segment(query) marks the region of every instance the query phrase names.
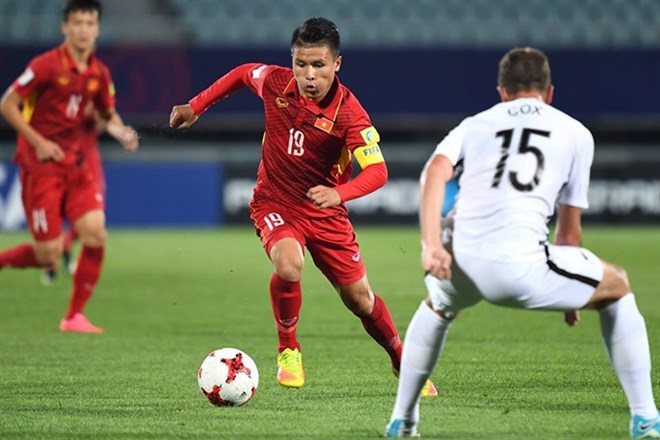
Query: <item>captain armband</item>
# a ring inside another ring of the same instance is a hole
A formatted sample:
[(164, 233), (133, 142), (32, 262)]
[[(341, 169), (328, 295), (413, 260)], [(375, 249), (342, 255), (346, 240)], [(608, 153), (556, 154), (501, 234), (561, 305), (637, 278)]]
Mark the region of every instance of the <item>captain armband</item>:
[(384, 158), (378, 144), (380, 140), (379, 132), (372, 126), (361, 131), (360, 134), (366, 145), (357, 148), (353, 151), (353, 155), (362, 169), (363, 169), (370, 165), (378, 163), (384, 162)]

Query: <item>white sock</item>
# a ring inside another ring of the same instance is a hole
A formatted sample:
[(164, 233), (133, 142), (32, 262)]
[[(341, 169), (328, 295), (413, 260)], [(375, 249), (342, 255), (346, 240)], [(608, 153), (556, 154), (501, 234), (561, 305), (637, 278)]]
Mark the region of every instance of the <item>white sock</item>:
[(621, 384), (628, 401), (631, 413), (640, 415), (646, 418), (654, 418), (658, 414), (653, 395), (651, 379), (651, 369), (650, 352), (645, 322), (637, 307), (634, 295), (630, 293), (619, 300), (599, 310), (601, 331), (611, 365)]
[(404, 343), (397, 396), (391, 420), (402, 419), (417, 422), (419, 418), (419, 404), (420, 392), (435, 366), (439, 357), (451, 321), (440, 317), (423, 302), (422, 302), (413, 317), (406, 332)]

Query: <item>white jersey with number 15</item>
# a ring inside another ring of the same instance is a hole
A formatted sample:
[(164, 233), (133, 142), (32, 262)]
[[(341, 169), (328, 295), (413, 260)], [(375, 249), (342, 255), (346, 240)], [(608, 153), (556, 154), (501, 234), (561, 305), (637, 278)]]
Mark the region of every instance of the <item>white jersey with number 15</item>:
[(447, 156), (453, 165), (462, 162), (462, 173), (459, 179), (459, 193), (456, 206), (453, 248), (462, 252), (499, 260), (522, 261), (543, 257), (538, 253), (539, 243), (548, 237), (547, 223), (554, 213), (556, 203), (583, 208), (587, 207), (587, 193), (594, 146), (593, 136), (580, 122), (557, 109), (534, 98), (521, 98), (512, 101), (500, 103), (474, 116), (466, 118), (438, 144), (434, 153)]

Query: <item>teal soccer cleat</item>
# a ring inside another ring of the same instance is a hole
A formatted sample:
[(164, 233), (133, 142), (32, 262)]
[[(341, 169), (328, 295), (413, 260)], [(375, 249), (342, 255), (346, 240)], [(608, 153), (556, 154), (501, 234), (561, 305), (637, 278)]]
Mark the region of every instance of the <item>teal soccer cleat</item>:
[(420, 435), (417, 431), (416, 427), (416, 423), (400, 419), (396, 419), (391, 421), (386, 427), (384, 437), (389, 438), (405, 438), (420, 437)]
[(648, 419), (638, 415), (634, 415), (630, 424), (630, 433), (632, 439), (660, 439), (660, 414), (654, 418)]

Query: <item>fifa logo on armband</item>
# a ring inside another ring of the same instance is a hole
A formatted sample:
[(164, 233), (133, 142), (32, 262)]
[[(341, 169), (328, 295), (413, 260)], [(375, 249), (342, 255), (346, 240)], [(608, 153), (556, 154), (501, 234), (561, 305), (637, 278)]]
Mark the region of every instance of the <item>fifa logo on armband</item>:
[(360, 134), (365, 143), (365, 145), (372, 145), (376, 144), (380, 141), (380, 137), (378, 133), (374, 127), (372, 126), (371, 126), (361, 131), (360, 130)]
[(371, 147), (363, 149), (362, 152), (365, 157), (369, 156), (370, 155), (378, 154), (380, 153), (380, 149), (378, 145)]

